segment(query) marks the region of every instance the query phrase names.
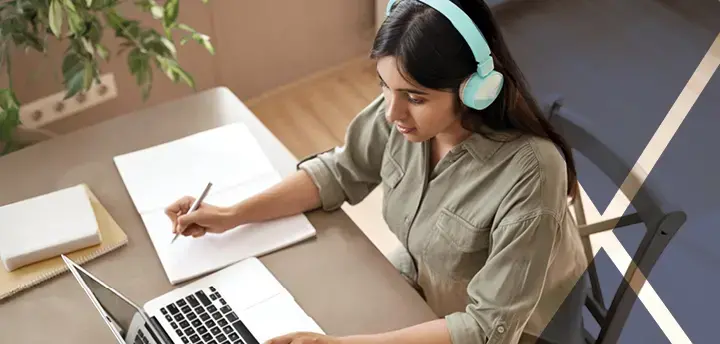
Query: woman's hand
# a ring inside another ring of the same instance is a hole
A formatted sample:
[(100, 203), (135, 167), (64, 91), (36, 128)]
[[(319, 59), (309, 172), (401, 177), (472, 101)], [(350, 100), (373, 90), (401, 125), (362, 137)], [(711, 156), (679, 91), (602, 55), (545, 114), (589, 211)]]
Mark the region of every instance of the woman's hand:
[(189, 214), (187, 213), (195, 200), (195, 197), (187, 196), (178, 200), (166, 208), (165, 213), (171, 219), (173, 233), (181, 233), (185, 236), (200, 237), (204, 235), (208, 232), (213, 233), (221, 233), (226, 231), (239, 225), (239, 221), (235, 217), (233, 208), (221, 207), (205, 203), (201, 203), (197, 210)]
[(316, 333), (306, 332), (297, 332), (270, 339), (263, 344), (342, 344), (339, 338), (332, 337)]

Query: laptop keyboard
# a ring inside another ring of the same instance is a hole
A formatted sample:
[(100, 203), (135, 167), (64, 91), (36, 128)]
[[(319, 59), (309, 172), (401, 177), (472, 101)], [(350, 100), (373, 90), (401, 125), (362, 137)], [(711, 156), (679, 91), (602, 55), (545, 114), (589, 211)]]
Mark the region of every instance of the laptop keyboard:
[(184, 344), (253, 344), (257, 343), (248, 330), (232, 309), (214, 287), (210, 287), (207, 294), (202, 290), (179, 300), (160, 309), (163, 315)]
[(142, 331), (139, 331), (136, 336), (133, 344), (149, 344), (149, 341)]

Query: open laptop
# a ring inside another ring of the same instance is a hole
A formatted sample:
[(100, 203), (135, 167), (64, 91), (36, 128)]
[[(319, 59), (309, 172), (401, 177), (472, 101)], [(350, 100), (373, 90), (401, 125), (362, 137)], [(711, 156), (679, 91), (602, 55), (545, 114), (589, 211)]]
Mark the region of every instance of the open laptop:
[(141, 307), (96, 277), (64, 255), (61, 255), (64, 261), (107, 325), (119, 344), (237, 344), (258, 344), (277, 336), (296, 331), (307, 331), (323, 333), (319, 326), (304, 312), (289, 293), (257, 258), (248, 258), (184, 286), (152, 299)]

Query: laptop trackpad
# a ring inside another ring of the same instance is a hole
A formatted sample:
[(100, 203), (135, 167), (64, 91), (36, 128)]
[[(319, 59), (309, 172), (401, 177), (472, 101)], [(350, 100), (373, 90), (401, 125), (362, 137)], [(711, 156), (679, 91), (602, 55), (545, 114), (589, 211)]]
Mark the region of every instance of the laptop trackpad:
[(269, 299), (243, 311), (241, 316), (242, 320), (250, 331), (257, 339), (261, 343), (278, 336), (299, 331), (306, 332), (325, 333), (314, 320), (308, 316), (288, 293), (281, 293)]

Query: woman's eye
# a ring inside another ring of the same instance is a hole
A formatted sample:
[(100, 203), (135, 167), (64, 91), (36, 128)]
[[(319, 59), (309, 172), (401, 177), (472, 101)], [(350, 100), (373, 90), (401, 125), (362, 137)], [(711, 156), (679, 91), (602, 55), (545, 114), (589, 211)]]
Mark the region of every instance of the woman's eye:
[(418, 98), (408, 97), (410, 103), (411, 102), (413, 104), (419, 105), (423, 103), (426, 100)]

